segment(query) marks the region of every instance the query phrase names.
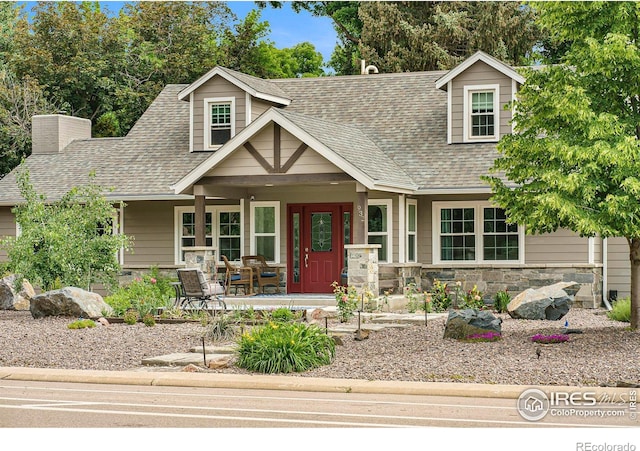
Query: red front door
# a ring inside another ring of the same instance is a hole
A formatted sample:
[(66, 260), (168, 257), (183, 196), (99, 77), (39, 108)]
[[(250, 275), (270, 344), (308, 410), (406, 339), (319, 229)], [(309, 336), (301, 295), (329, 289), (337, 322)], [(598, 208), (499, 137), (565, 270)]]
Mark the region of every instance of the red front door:
[(329, 293), (333, 291), (331, 284), (335, 281), (340, 281), (340, 274), (345, 265), (344, 243), (350, 243), (351, 233), (351, 218), (352, 204), (332, 203), (325, 204), (293, 204), (288, 206), (288, 291), (294, 293)]

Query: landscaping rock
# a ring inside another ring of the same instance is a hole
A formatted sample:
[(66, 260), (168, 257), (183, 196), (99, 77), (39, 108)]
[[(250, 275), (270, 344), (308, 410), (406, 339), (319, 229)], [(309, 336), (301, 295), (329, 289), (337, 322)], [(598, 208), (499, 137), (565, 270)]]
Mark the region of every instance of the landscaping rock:
[(469, 336), (475, 334), (480, 334), (492, 331), (501, 334), (501, 327), (502, 319), (495, 317), (492, 312), (474, 309), (466, 309), (458, 311), (454, 310), (450, 311), (445, 325), (444, 338), (465, 339)]
[(0, 309), (7, 310), (29, 310), (30, 306), (30, 299), (36, 295), (33, 286), (24, 278), (19, 292), (15, 292), (15, 275), (10, 275), (1, 279), (0, 280)]
[(213, 359), (208, 362), (208, 368), (211, 369), (216, 369), (227, 368), (231, 366), (231, 364), (232, 356), (228, 355), (224, 355), (226, 356), (219, 356), (214, 359)]
[(559, 320), (569, 312), (575, 296), (580, 288), (580, 284), (575, 282), (562, 282), (536, 289), (528, 289), (515, 296), (507, 306), (507, 311), (512, 318), (518, 319), (541, 320)]
[(64, 316), (90, 318), (102, 317), (105, 314), (109, 315), (113, 313), (112, 307), (107, 304), (99, 294), (91, 292), (75, 287), (66, 287), (59, 290), (49, 291), (36, 296), (31, 299), (30, 310), (33, 318), (42, 318), (48, 316)]

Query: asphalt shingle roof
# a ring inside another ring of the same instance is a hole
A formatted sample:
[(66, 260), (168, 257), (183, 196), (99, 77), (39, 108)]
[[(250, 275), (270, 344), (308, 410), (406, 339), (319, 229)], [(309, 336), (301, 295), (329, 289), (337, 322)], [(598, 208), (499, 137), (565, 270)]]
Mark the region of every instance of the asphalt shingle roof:
[[(435, 82), (444, 75), (445, 71), (273, 80), (263, 80), (233, 71), (223, 70), (260, 92), (291, 99), (290, 105), (281, 110), (282, 114), (345, 159), (377, 181), (399, 183), (423, 190), (431, 190), (488, 188), (478, 177), (487, 173), (497, 155), (494, 144), (447, 144), (447, 93), (436, 88)], [(95, 170), (97, 183), (114, 189), (112, 196), (158, 197), (174, 194), (170, 187), (210, 156), (210, 152), (189, 152), (189, 103), (178, 99), (178, 95), (188, 85), (167, 85), (124, 138), (91, 139), (74, 141), (58, 155), (31, 155), (27, 161), (35, 188), (51, 199), (57, 198), (74, 186), (84, 182), (90, 170)], [(15, 181), (15, 172), (0, 180), (0, 204), (10, 204), (20, 198)]]

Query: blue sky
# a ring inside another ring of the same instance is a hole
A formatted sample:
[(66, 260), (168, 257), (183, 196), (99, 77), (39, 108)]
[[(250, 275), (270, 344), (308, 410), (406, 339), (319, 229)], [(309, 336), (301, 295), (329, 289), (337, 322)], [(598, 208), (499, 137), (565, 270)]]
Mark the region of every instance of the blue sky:
[[(268, 39), (274, 42), (275, 46), (279, 48), (291, 47), (298, 43), (307, 41), (312, 43), (318, 51), (322, 53), (326, 64), (329, 59), (337, 41), (336, 34), (330, 19), (322, 17), (313, 17), (310, 13), (303, 11), (296, 13), (290, 8), (290, 2), (283, 2), (283, 8), (275, 9), (269, 6), (262, 10), (261, 18), (270, 24), (271, 33)], [(227, 1), (230, 7), (239, 18), (244, 18), (248, 12), (257, 7), (253, 1)], [(122, 6), (124, 2), (120, 1), (102, 1), (111, 12), (117, 12)], [(25, 11), (29, 10), (35, 2), (19, 2), (25, 5)]]

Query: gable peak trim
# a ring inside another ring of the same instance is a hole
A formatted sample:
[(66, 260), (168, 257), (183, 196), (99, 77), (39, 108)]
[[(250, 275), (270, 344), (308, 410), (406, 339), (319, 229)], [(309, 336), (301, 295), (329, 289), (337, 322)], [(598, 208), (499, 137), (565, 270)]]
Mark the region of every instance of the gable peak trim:
[(454, 68), (441, 78), (436, 81), (436, 88), (441, 89), (447, 86), (449, 81), (451, 81), (478, 61), (481, 61), (519, 83), (523, 84), (525, 81), (524, 77), (517, 72), (510, 66), (480, 50)]

